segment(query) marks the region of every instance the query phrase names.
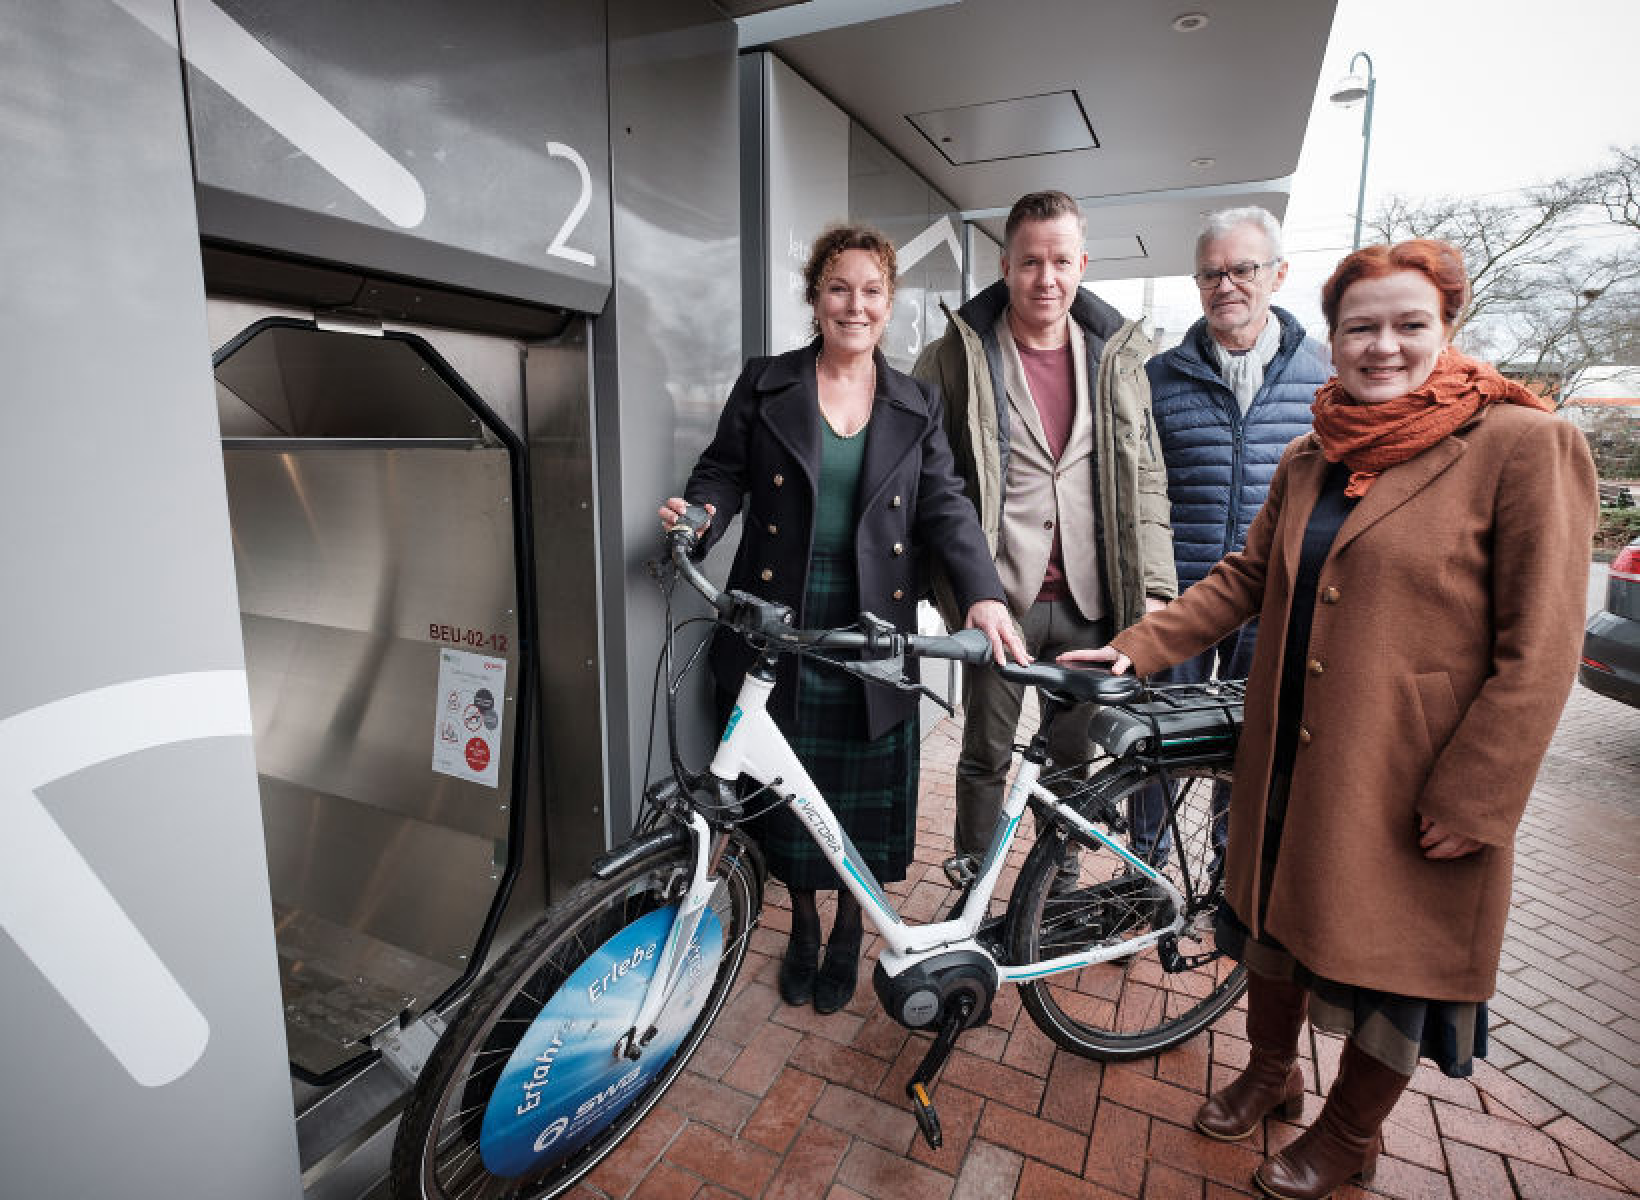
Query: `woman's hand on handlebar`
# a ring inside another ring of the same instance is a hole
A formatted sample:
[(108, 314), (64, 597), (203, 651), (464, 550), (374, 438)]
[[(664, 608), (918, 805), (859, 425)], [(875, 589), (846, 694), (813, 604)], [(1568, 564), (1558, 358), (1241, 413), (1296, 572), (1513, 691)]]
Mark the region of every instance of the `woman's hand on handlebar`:
[(991, 644), (992, 662), (1001, 663), (1010, 659), (1022, 665), (1028, 665), (1032, 660), (1016, 628), (1008, 609), (1002, 602), (993, 599), (976, 601), (968, 611), (964, 627), (984, 631)]
[[(678, 497), (670, 497), (658, 508), (658, 514), (661, 520), (663, 532), (668, 532), (683, 514), (688, 505), (686, 501)], [(704, 507), (709, 516), (715, 515), (715, 506), (707, 502)]]
[(1087, 664), (1102, 665), (1108, 664), (1112, 675), (1122, 675), (1128, 672), (1132, 665), (1130, 659), (1110, 645), (1102, 647), (1070, 651), (1060, 655), (1056, 661), (1062, 664), (1074, 666)]

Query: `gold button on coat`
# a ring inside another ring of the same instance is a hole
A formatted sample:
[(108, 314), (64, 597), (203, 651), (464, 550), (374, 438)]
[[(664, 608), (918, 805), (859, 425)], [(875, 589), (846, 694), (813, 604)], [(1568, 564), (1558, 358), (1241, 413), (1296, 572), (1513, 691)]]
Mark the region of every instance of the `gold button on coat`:
[(760, 573), (760, 579), (765, 582), (772, 580), (773, 576), (773, 570), (770, 568), (764, 568)]
[(895, 508), (900, 508), (902, 505), (902, 498), (898, 494), (892, 497), (890, 503), (890, 507)]
[(768, 534), (772, 536), (778, 534), (778, 527), (774, 524), (769, 524), (767, 527)]
[(1311, 659), (1307, 664), (1307, 669), (1310, 674), (1320, 676), (1324, 671), (1324, 665), (1319, 659)]
[(783, 486), (784, 480), (783, 474), (777, 473), (772, 477), (772, 484), (777, 487)]
[(896, 589), (892, 594), (893, 599), (897, 601), (904, 599), (904, 593), (903, 589)]
[(1311, 744), (1312, 736), (1306, 727), (1300, 726), (1298, 733), (1298, 739), (1300, 743), (1306, 745)]
[(1341, 598), (1341, 594), (1338, 588), (1334, 586), (1329, 586), (1323, 592), (1321, 597), (1324, 603), (1331, 604), (1337, 604)]
[(897, 542), (892, 546), (891, 553), (895, 556), (900, 556), (903, 554), (904, 550), (903, 544)]

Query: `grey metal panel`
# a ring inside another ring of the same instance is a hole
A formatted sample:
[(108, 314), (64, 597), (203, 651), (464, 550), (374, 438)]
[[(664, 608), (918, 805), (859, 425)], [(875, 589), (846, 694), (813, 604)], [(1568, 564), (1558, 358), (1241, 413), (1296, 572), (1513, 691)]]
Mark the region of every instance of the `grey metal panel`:
[(199, 189), (201, 229), (208, 237), (587, 311), (601, 307), (610, 281), (604, 5), (584, 0), (492, 0), (476, 10), (435, 0), (374, 0), (368, 3), (304, 5), (262, 0), (179, 0)]
[[(10, 633), (0, 683), (0, 731), (36, 719), (54, 731), (27, 756), (0, 755), (0, 890), (30, 882), (30, 896), (8, 895), (0, 944), (0, 1159), (6, 1196), (293, 1199), (299, 1189), (251, 737), (244, 733), (149, 744), (138, 731), (155, 721), (203, 730), (243, 702), (242, 659), (210, 371), (188, 148), (176, 50), (152, 29), (175, 29), (165, 0), (5, 0), (0, 5), (0, 246), (6, 433), (0, 440), (0, 541), (7, 549), (0, 615)], [(143, 1063), (163, 1051), (167, 1072), (134, 1074), (127, 1047), (99, 1008), (71, 1007), (69, 970), (93, 982), (91, 1000), (142, 1014)], [(168, 679), (173, 700), (212, 678), (215, 711), (142, 705)], [(61, 727), (45, 706), (127, 697), (93, 721)], [(39, 944), (17, 916), (46, 913), (70, 928)], [(130, 750), (77, 770), (85, 749), (124, 742)], [(27, 775), (64, 772), (31, 796)], [(32, 881), (19, 856), (35, 868), (50, 854), (50, 873)], [(150, 985), (163, 978), (177, 990), (156, 1001)], [(45, 822), (26, 831), (19, 818), (43, 810)]]
[(769, 233), (766, 133), (768, 54), (762, 51), (742, 55), (739, 61), (739, 104), (741, 188), (740, 229), (743, 246), (758, 248), (758, 252), (741, 254), (742, 302), (742, 354), (746, 359), (769, 353), (769, 282), (762, 249), (768, 245)]
[[(609, 749), (611, 835), (624, 835), (635, 812), (648, 745), (651, 686), (662, 621), (658, 594), (644, 564), (660, 550), (655, 504), (678, 488), (709, 438), (740, 365), (738, 86), (735, 27), (704, 0), (615, 0), (610, 4), (611, 128), (619, 132), (612, 149), (616, 278), (610, 307), (594, 324), (600, 571)], [(694, 761), (700, 762), (714, 739), (704, 670), (685, 699), (682, 736)], [(714, 549), (712, 571), (726, 570), (733, 543)], [(664, 755), (664, 737), (659, 737), (654, 754)]]
[(540, 637), (542, 793), (548, 883), (559, 893), (586, 876), (588, 866), (608, 845), (605, 788), (605, 728), (600, 661), (591, 389), (585, 322), (578, 322), (559, 343), (529, 347), (525, 363), (533, 512), (536, 531), (536, 590)]

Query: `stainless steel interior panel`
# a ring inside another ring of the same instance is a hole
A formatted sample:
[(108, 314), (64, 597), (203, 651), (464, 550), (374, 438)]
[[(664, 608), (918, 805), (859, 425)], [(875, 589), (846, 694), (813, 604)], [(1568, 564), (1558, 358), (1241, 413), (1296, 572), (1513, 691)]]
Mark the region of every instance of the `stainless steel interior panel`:
[[(349, 802), (504, 844), (507, 836), (511, 765), (504, 754), (498, 790), (429, 771), (437, 707), (438, 647), (409, 638), (267, 618), (247, 610), (242, 620), (247, 653), (258, 666), (251, 692), (265, 805), (271, 783), (346, 797)], [(512, 747), (515, 726), (511, 687), (503, 711), (501, 747)]]
[[(231, 345), (218, 364), (219, 403), (224, 409), (224, 457), (289, 1044), (294, 1065), (317, 1077), (355, 1058), (381, 1026), (422, 1010), (459, 979), (482, 938), (508, 859), (520, 719), (521, 636), (514, 466), (497, 430), (487, 429), (454, 383), (451, 367), (417, 340), (324, 331), (287, 322), (268, 325)], [(494, 786), (432, 769), (441, 705), (440, 653), (450, 647), (506, 662)], [(493, 338), (489, 360), (479, 339), (466, 345), (471, 361), (490, 361), (493, 379), (516, 381), (517, 344)]]
[(482, 423), (459, 400), (415, 346), (405, 340), (367, 339), (295, 326), (264, 328), (217, 365), (217, 382), (283, 434), (291, 436), (358, 437), (484, 437)]

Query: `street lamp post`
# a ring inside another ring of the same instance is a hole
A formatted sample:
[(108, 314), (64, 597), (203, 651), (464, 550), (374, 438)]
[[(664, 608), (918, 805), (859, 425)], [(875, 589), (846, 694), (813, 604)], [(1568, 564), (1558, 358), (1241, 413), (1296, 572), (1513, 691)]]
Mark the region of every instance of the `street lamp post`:
[[(1329, 98), (1333, 104), (1347, 106), (1364, 99), (1365, 105), (1362, 126), (1363, 150), (1352, 249), (1360, 249), (1361, 233), (1375, 91), (1375, 76), (1370, 55), (1363, 51), (1355, 53), (1350, 62), (1350, 71)], [(1366, 74), (1364, 78), (1355, 71), (1358, 59), (1366, 62)]]

